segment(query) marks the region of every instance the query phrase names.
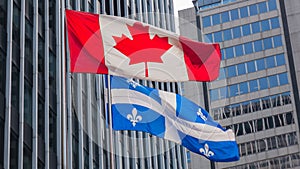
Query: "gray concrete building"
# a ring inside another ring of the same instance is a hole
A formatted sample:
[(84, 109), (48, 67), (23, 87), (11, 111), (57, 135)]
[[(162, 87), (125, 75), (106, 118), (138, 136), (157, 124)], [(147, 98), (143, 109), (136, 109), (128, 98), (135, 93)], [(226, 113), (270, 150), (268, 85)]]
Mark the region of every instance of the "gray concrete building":
[[(95, 169), (114, 168), (118, 169), (157, 168), (174, 168), (183, 169), (187, 168), (186, 159), (186, 150), (180, 146), (168, 141), (160, 139), (145, 133), (125, 131), (110, 131), (106, 122), (107, 116), (105, 109), (106, 90), (104, 88), (103, 75), (81, 74), (69, 74), (69, 52), (67, 48), (65, 25), (65, 9), (71, 9), (124, 17), (135, 19), (169, 30), (174, 31), (173, 0), (66, 0), (51, 0), (47, 1), (29, 0), (0, 0), (0, 7), (0, 136), (0, 169), (62, 169)], [(140, 81), (146, 85), (174, 92), (180, 92), (180, 86), (175, 83), (161, 84), (163, 83)]]
[[(228, 163), (215, 163), (213, 168), (241, 169), (248, 168), (268, 169), (279, 168), (300, 168), (299, 125), (300, 113), (299, 104), (299, 68), (300, 26), (297, 18), (300, 14), (300, 0), (217, 0), (205, 1), (199, 0), (194, 2), (195, 8), (184, 10), (179, 12), (179, 17), (188, 20), (191, 16), (186, 17), (187, 12), (192, 15), (192, 10), (196, 11), (197, 22), (200, 34), (199, 40), (207, 42), (215, 42), (220, 44), (222, 53), (221, 69), (219, 78), (215, 81), (207, 84), (203, 91), (208, 93), (207, 97), (203, 96), (203, 102), (207, 101), (210, 114), (225, 127), (234, 129), (241, 157), (239, 161)], [(199, 160), (191, 157), (191, 168), (198, 168)], [(190, 30), (183, 24), (180, 31), (184, 35), (189, 35)], [(189, 89), (184, 88), (184, 92)], [(191, 95), (187, 92), (187, 97)]]

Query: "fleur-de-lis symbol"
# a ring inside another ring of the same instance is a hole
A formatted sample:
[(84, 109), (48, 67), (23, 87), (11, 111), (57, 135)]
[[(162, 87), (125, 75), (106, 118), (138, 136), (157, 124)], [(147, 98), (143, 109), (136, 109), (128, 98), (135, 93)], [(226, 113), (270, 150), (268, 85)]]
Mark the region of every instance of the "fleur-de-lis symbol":
[(202, 148), (199, 149), (200, 153), (201, 153), (207, 157), (209, 157), (214, 156), (214, 152), (210, 151), (209, 148), (208, 144), (205, 144), (204, 147), (204, 149)]
[(132, 79), (128, 79), (127, 82), (135, 88), (138, 86), (140, 86), (140, 84), (136, 82)]
[(142, 120), (142, 116), (138, 115), (137, 114), (137, 110), (135, 107), (132, 111), (132, 114), (128, 114), (127, 117), (128, 121), (129, 119), (133, 126), (137, 125), (136, 124), (136, 123)]
[(203, 113), (201, 109), (202, 108), (199, 108), (197, 113), (198, 117), (199, 115), (201, 119), (202, 118), (205, 122), (207, 119), (207, 118)]

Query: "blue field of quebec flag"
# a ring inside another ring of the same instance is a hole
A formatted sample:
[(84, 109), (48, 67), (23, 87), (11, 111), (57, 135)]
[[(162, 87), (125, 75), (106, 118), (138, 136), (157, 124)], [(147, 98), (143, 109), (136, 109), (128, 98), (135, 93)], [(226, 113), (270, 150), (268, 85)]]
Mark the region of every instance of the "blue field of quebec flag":
[(208, 112), (196, 104), (184, 97), (177, 94), (163, 91), (143, 86), (132, 80), (114, 76), (111, 76), (111, 83), (112, 119), (113, 130), (128, 130), (143, 131), (167, 140), (180, 144), (189, 150), (205, 157), (210, 160), (220, 162), (227, 162), (239, 160), (239, 153), (237, 144), (235, 140), (235, 136), (232, 130), (227, 130), (223, 128), (209, 116)]

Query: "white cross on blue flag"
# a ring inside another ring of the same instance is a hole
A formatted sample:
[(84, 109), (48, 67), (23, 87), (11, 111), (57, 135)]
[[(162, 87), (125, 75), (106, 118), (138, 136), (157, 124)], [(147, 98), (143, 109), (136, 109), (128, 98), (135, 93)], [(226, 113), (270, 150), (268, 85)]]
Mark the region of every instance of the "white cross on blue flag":
[(235, 140), (235, 136), (232, 130), (227, 130), (223, 128), (209, 116), (208, 112), (202, 108), (186, 98), (177, 94), (163, 91), (143, 86), (137, 83), (132, 80), (128, 80), (124, 78), (111, 76), (112, 117), (113, 130), (131, 130), (147, 132), (158, 137), (175, 142), (198, 154), (202, 155), (210, 160), (220, 162), (227, 162), (239, 160), (239, 153), (237, 144)]

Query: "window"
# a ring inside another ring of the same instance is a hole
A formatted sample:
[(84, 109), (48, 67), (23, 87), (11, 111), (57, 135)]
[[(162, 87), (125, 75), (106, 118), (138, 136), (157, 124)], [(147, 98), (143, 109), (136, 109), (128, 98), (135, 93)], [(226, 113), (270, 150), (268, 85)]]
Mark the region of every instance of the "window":
[(256, 71), (255, 62), (253, 61), (249, 61), (251, 62), (247, 62), (247, 69), (248, 73), (251, 73)]
[(94, 7), (93, 2), (88, 2), (89, 12), (93, 12), (94, 11)]
[(279, 77), (279, 81), (280, 85), (283, 85), (288, 84), (288, 78), (286, 73), (283, 73), (278, 75)]
[(241, 109), (240, 104), (233, 104), (235, 105), (231, 105), (232, 112), (233, 116), (236, 116), (241, 115)]
[(271, 25), (272, 29), (275, 29), (280, 27), (279, 21), (278, 18), (271, 18), (270, 21), (271, 21)]
[(250, 26), (248, 23), (247, 25), (243, 25), (242, 28), (243, 36), (246, 36), (251, 34), (250, 30)]
[(251, 112), (251, 108), (250, 101), (246, 101), (248, 102), (243, 102), (242, 105), (242, 109), (244, 114), (249, 113)]
[(261, 110), (260, 101), (259, 99), (256, 99), (251, 101), (253, 113), (254, 112)]
[(266, 2), (260, 2), (262, 3), (258, 3), (259, 13), (263, 13), (267, 12), (267, 7)]
[(220, 68), (220, 70), (218, 80), (221, 80), (226, 78), (226, 74), (224, 70), (224, 68)]
[(239, 84), (240, 90), (240, 94), (245, 94), (249, 92), (248, 87), (248, 82), (244, 82)]
[(33, 1), (31, 0), (27, 1), (26, 0), (25, 9), (25, 13), (26, 17), (32, 21), (33, 21)]
[(245, 54), (249, 54), (253, 53), (253, 51), (252, 42), (248, 42), (250, 43), (245, 43), (244, 46), (245, 50)]
[(19, 82), (20, 84), (19, 79), (19, 71), (17, 67), (13, 64), (12, 69), (12, 76), (11, 97), (11, 104), (13, 108), (18, 111), (19, 109)]
[(262, 98), (261, 101), (263, 108), (263, 109), (267, 109), (271, 107), (271, 104), (270, 97), (264, 97), (266, 98)]
[(226, 59), (225, 58), (225, 49), (221, 49), (222, 60)]
[(276, 0), (269, 0), (268, 3), (269, 11), (276, 10), (277, 8), (276, 4)]
[(212, 14), (212, 19), (213, 25), (217, 25), (220, 24), (220, 14), (214, 14), (213, 16)]
[(256, 79), (254, 80), (249, 81), (249, 84), (250, 92), (253, 92), (258, 91), (258, 83)]
[(264, 59), (258, 59), (260, 60), (256, 60), (257, 70), (259, 71), (260, 70), (264, 70), (265, 68), (265, 63)]
[(271, 49), (273, 45), (272, 44), (272, 39), (270, 38), (265, 38), (267, 39), (263, 39), (264, 47), (265, 50), (270, 49)]
[(229, 77), (233, 77), (237, 75), (236, 73), (236, 69), (235, 65), (233, 66), (231, 66), (227, 67), (227, 76)]
[(10, 141), (10, 164), (9, 168), (12, 169), (17, 169), (18, 167), (18, 138), (12, 131)]
[(272, 57), (267, 57), (266, 60), (266, 67), (269, 68), (275, 67), (275, 60), (274, 56), (270, 56)]
[(229, 89), (227, 87), (224, 87), (220, 88), (220, 99), (228, 98), (228, 93), (227, 89)]
[(232, 22), (233, 21), (239, 19), (238, 9), (234, 9), (230, 11), (231, 17)]
[(236, 84), (234, 85), (229, 86), (230, 94), (229, 92), (230, 96), (231, 97), (239, 95), (238, 94), (238, 85)]
[[(267, 126), (270, 128), (274, 128), (274, 124), (273, 117), (271, 116), (266, 119), (268, 119)], [(273, 139), (271, 141), (274, 149), (276, 146), (276, 141), (274, 137), (270, 137)]]
[(276, 65), (279, 66), (286, 64), (285, 63), (285, 61), (284, 54), (278, 54), (280, 55), (276, 55)]
[[(283, 126), (282, 121), (283, 119), (279, 117), (282, 117), (282, 114), (274, 116), (275, 127), (279, 127)], [(279, 145), (279, 147), (283, 147), (281, 145), (281, 137), (279, 136), (277, 136)]]
[(241, 63), (243, 64), (239, 64), (237, 65), (238, 71), (238, 75), (241, 75), (246, 74), (246, 70), (245, 63)]
[(258, 5), (254, 4), (249, 6), (250, 12), (250, 16), (257, 15), (258, 13), (257, 6)]
[(235, 47), (235, 56), (238, 57), (244, 55), (243, 50), (243, 45), (238, 45), (236, 46)]
[(29, 83), (28, 83), (26, 79), (25, 81), (24, 90), (24, 120), (31, 128), (32, 124), (32, 88)]
[(268, 88), (268, 83), (267, 78), (260, 78), (259, 80), (260, 90), (263, 90)]
[(289, 126), (289, 124), (293, 124), (293, 116), (291, 112), (287, 113), (286, 114), (286, 122)]
[[(0, 85), (0, 93), (1, 91), (4, 95), (5, 91), (5, 85), (6, 81), (5, 83), (6, 71), (6, 59), (5, 59), (6, 57), (4, 53), (2, 53), (1, 49), (0, 52), (0, 66), (1, 64), (0, 71), (0, 80), (1, 78)], [(2, 110), (0, 108), (0, 110), (2, 114)], [(3, 112), (4, 114), (4, 111)]]
[(245, 156), (246, 154), (246, 147), (244, 143), (240, 144), (240, 152), (241, 156)]
[(262, 31), (266, 31), (270, 30), (270, 27), (269, 20), (263, 20), (261, 23), (261, 25)]
[(24, 156), (23, 165), (23, 169), (31, 169), (32, 167), (32, 156), (31, 152), (27, 147), (27, 146), (24, 147), (24, 151), (23, 158)]
[[(262, 119), (257, 119), (256, 122), (256, 127), (257, 131), (262, 131), (263, 130), (263, 126)], [(264, 142), (263, 141), (263, 143), (264, 143)]]
[(254, 41), (254, 48), (255, 52), (259, 52), (263, 50), (262, 41), (263, 40), (256, 40), (258, 41)]
[(210, 34), (206, 34), (205, 39), (205, 41), (209, 43), (213, 42), (213, 37), (211, 32)]
[(224, 41), (229, 40), (233, 39), (232, 38), (232, 36), (231, 29), (228, 29), (223, 31), (224, 37)]
[(204, 28), (207, 27), (211, 26), (211, 21), (210, 16), (207, 16), (202, 18), (203, 20), (203, 26)]
[[(252, 131), (252, 125), (251, 127), (250, 122), (245, 122), (244, 124), (245, 134), (251, 133)], [(248, 154), (252, 154), (251, 151), (251, 147), (250, 143), (247, 143), (247, 152)]]
[(241, 18), (244, 18), (249, 16), (248, 9), (248, 7), (242, 7), (241, 9), (240, 7), (240, 12)]
[(282, 46), (282, 40), (281, 35), (280, 35), (273, 37), (274, 44), (274, 48), (281, 46)]
[(230, 21), (229, 16), (229, 12), (227, 11), (222, 13), (221, 12), (222, 22), (223, 23)]
[(3, 154), (4, 150), (4, 122), (0, 117), (0, 165), (2, 168), (3, 164), (3, 159), (4, 161), (3, 157), (4, 153)]
[(229, 59), (234, 57), (233, 48), (234, 47), (230, 47), (225, 49), (226, 59)]
[(291, 97), (290, 92), (285, 92), (287, 93), (282, 93), (281, 98), (282, 96), (282, 101), (283, 105), (290, 104), (291, 102)]
[(41, 97), (42, 96), (39, 96), (38, 103), (38, 133), (39, 137), (42, 137), (40, 138), (45, 139), (45, 121), (44, 123), (45, 119), (44, 102)]
[(210, 98), (213, 102), (214, 101), (219, 99), (219, 96), (218, 89), (214, 89), (210, 90)]
[(260, 32), (260, 23), (259, 22), (255, 22), (251, 24), (252, 32), (254, 34)]
[(270, 89), (271, 88), (278, 86), (277, 75), (272, 75), (274, 76), (269, 76), (268, 79), (270, 85)]
[(237, 38), (241, 37), (241, 31), (240, 27), (234, 27), (233, 30), (233, 38)]
[(56, 152), (57, 140), (56, 120), (56, 115), (51, 109), (49, 112), (49, 145), (50, 151)]
[(280, 95), (276, 94), (278, 95), (275, 95), (271, 96), (272, 106), (272, 107), (276, 107), (281, 106), (280, 99), (281, 101)]
[(223, 41), (222, 38), (222, 33), (220, 30), (219, 32), (215, 32), (214, 35), (214, 42), (222, 42)]

